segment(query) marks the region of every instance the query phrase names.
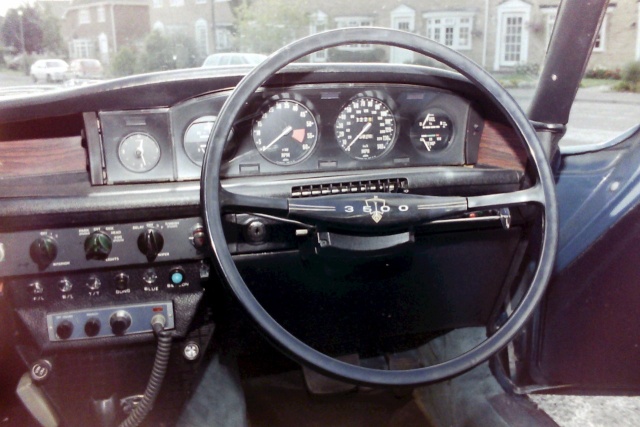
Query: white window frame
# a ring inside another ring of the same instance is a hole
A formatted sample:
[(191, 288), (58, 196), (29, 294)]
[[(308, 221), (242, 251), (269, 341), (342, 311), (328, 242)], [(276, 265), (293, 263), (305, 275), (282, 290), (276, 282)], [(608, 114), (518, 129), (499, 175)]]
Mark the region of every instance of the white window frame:
[[(365, 27), (374, 25), (374, 21), (373, 17), (367, 16), (341, 16), (334, 19), (337, 28), (358, 27)], [(350, 45), (344, 45), (335, 47), (340, 50), (357, 51), (364, 51), (373, 49), (372, 45), (368, 44), (354, 44)]]
[(91, 58), (93, 54), (93, 50), (94, 46), (92, 40), (88, 39), (75, 39), (69, 42), (70, 57), (75, 59), (76, 58)]
[[(529, 36), (529, 25), (532, 5), (521, 0), (510, 0), (499, 5), (497, 12), (497, 32), (494, 65), (494, 70), (497, 71), (502, 67), (511, 67), (528, 62)], [(522, 26), (520, 36), (520, 50), (518, 60), (505, 60), (506, 46), (506, 31), (505, 24), (507, 18), (522, 18)]]
[[(459, 12), (427, 12), (422, 15), (425, 23), (425, 33), (426, 37), (439, 42), (453, 49), (460, 51), (465, 51), (472, 50), (473, 46), (473, 36), (474, 12), (461, 11)], [(452, 30), (450, 42), (447, 41), (446, 31), (451, 27)], [(461, 36), (462, 30), (467, 30), (466, 44)]]
[(557, 7), (546, 7), (542, 9), (542, 13), (545, 18), (545, 44), (548, 48), (550, 41), (554, 28), (558, 10)]
[(223, 51), (229, 49), (231, 46), (231, 32), (229, 28), (225, 26), (216, 28), (216, 51)]
[[(196, 48), (198, 52), (201, 56), (206, 57), (209, 53), (209, 33), (208, 24), (205, 19), (201, 18), (196, 21), (194, 26), (195, 28), (195, 39)], [(200, 36), (203, 35), (203, 37)]]
[[(413, 33), (415, 30), (415, 24), (416, 14), (415, 10), (405, 5), (401, 5), (390, 11), (390, 16), (391, 28)], [(409, 63), (413, 62), (414, 56), (414, 52), (401, 48), (391, 47), (389, 53), (389, 63)]]
[(608, 16), (611, 11), (612, 10), (608, 8), (607, 12), (603, 18), (597, 37), (594, 44), (593, 52), (606, 52), (606, 42), (607, 36), (606, 38), (607, 32)]
[(164, 0), (153, 0), (152, 2), (153, 8), (162, 8)]
[[(319, 10), (310, 15), (309, 34), (315, 34), (324, 31), (328, 29), (328, 15), (320, 10)], [(326, 62), (327, 58), (327, 50), (323, 48), (323, 50), (315, 52), (311, 55), (312, 62)]]
[[(599, 30), (597, 39), (595, 39), (600, 41), (599, 46), (594, 45), (593, 52), (606, 52), (606, 36), (608, 25), (608, 16), (615, 10), (615, 6), (608, 6)], [(546, 17), (546, 44), (549, 45), (550, 40), (553, 30), (558, 10), (558, 7), (543, 7), (542, 12)], [(638, 3), (638, 10), (639, 14), (638, 16), (640, 19), (640, 3)], [(638, 33), (640, 36), (640, 26), (638, 26)]]
[(415, 10), (405, 5), (401, 5), (393, 10), (390, 14), (391, 20), (391, 27), (395, 29), (400, 29), (397, 25), (407, 23), (407, 28), (402, 31), (415, 32)]
[(170, 0), (170, 6), (173, 7), (180, 7), (184, 6), (184, 0)]
[(106, 11), (104, 6), (98, 6), (96, 10), (97, 20), (97, 22), (106, 22)]
[(78, 23), (79, 25), (90, 24), (91, 22), (91, 17), (89, 9), (85, 8), (78, 10)]

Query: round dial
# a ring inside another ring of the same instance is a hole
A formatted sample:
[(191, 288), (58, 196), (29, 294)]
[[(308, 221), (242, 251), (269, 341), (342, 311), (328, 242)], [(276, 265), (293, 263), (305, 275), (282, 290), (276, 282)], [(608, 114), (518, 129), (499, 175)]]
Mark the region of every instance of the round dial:
[(267, 109), (253, 124), (253, 139), (259, 153), (266, 159), (276, 164), (285, 165), (298, 163), (306, 158), (312, 151), (316, 143), (318, 134), (318, 125), (311, 111), (300, 102), (291, 100), (278, 100)]
[(159, 145), (155, 139), (149, 135), (144, 133), (134, 133), (127, 136), (120, 142), (118, 150), (118, 158), (125, 168), (133, 172), (146, 172), (154, 168), (159, 162), (161, 153)]
[(183, 146), (188, 157), (197, 165), (202, 165), (203, 160), (209, 137), (209, 136), (217, 118), (217, 116), (204, 116), (197, 119), (190, 124), (185, 133), (183, 140)]
[(335, 124), (336, 137), (341, 148), (353, 158), (366, 160), (379, 157), (387, 152), (393, 144), (395, 138), (396, 128), (395, 118), (388, 106), (378, 99), (371, 97), (360, 97), (352, 101), (342, 109)]
[(415, 122), (412, 127), (411, 132), (411, 138), (414, 144), (421, 151), (433, 152), (443, 150), (448, 146), (453, 134), (453, 128), (451, 120), (446, 113), (437, 110), (423, 112)]

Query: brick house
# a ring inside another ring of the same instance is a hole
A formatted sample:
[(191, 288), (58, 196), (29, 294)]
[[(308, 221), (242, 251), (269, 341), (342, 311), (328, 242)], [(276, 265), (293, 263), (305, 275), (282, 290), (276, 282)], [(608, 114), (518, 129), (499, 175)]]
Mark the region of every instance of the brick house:
[(70, 58), (97, 58), (107, 65), (112, 55), (124, 46), (139, 46), (150, 31), (149, 21), (148, 0), (74, 0), (64, 13), (61, 28), (62, 35), (68, 46)]
[[(309, 3), (310, 33), (347, 26), (384, 26), (419, 33), (458, 50), (486, 68), (496, 71), (508, 71), (519, 65), (541, 65), (553, 28), (560, 0), (435, 0), (431, 1), (411, 0), (383, 0), (374, 4), (367, 0), (317, 0)], [(589, 66), (620, 67), (631, 60), (640, 59), (640, 5), (637, 0), (620, 0), (610, 3)], [(397, 49), (389, 49), (387, 59), (393, 62), (414, 62), (413, 53)], [(343, 47), (342, 49), (360, 50), (373, 49), (372, 45)], [(327, 54), (319, 53), (312, 58), (317, 61), (327, 60)]]

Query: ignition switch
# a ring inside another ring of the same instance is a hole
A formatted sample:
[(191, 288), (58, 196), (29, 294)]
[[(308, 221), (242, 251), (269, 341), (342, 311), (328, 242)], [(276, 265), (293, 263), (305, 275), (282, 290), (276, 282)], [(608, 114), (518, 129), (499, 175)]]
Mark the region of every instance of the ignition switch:
[(255, 244), (260, 244), (266, 242), (267, 232), (267, 228), (263, 221), (257, 219), (253, 219), (244, 227), (243, 232), (245, 238), (247, 242)]

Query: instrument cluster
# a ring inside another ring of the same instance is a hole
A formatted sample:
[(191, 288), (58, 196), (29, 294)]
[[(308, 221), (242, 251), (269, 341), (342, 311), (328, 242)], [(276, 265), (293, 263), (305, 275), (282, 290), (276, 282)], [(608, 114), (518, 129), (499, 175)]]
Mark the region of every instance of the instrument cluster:
[[(224, 176), (234, 176), (334, 170), (352, 170), (409, 166), (453, 166), (473, 163), (473, 147), (477, 148), (483, 123), (481, 116), (467, 99), (445, 90), (413, 85), (332, 84), (299, 86), (283, 89), (261, 89), (248, 103), (229, 136), (223, 169)], [(133, 112), (100, 112), (103, 130), (102, 141), (105, 155), (107, 183), (199, 179), (209, 136), (229, 92), (220, 92), (189, 100), (171, 108)]]

